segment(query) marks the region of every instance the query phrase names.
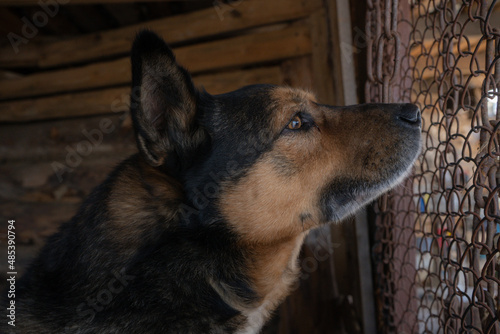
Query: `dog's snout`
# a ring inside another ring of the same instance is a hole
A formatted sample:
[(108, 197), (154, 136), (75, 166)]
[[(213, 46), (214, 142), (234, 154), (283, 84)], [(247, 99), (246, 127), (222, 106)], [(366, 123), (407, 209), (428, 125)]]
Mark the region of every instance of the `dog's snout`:
[(409, 125), (416, 126), (420, 126), (421, 124), (421, 114), (420, 110), (416, 105), (412, 104), (402, 104), (397, 113), (397, 119)]

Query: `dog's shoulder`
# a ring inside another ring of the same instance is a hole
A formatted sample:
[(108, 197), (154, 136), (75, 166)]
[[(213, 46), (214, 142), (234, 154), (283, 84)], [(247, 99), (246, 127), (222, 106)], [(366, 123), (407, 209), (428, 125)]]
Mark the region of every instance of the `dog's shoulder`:
[(139, 247), (148, 237), (147, 233), (159, 231), (152, 226), (161, 222), (161, 229), (168, 229), (178, 223), (177, 215), (179, 206), (185, 198), (182, 186), (176, 179), (147, 164), (138, 155), (134, 155), (119, 166), (115, 172), (108, 179), (107, 189), (97, 201), (105, 201), (106, 207), (104, 211), (108, 214), (101, 228), (112, 234), (113, 241), (126, 244), (128, 249)]

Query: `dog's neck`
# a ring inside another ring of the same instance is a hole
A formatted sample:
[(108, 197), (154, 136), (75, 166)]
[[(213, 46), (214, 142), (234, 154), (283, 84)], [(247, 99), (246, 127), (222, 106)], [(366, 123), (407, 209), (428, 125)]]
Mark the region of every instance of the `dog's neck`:
[(306, 232), (293, 238), (273, 244), (251, 246), (250, 252), (249, 275), (257, 295), (266, 300), (274, 300), (279, 299), (278, 303), (281, 301), (282, 297), (286, 295), (290, 286), (294, 281), (299, 271), (297, 260)]
[(239, 298), (233, 290), (222, 282), (211, 282), (212, 286), (227, 304), (241, 312), (248, 319), (245, 325), (238, 333), (254, 333), (258, 331), (268, 319), (272, 313), (288, 294), (299, 273), (298, 257), (307, 231), (295, 237), (274, 244), (242, 245), (242, 247), (246, 249), (249, 272), (248, 271), (249, 282), (257, 296), (253, 301), (249, 303)]

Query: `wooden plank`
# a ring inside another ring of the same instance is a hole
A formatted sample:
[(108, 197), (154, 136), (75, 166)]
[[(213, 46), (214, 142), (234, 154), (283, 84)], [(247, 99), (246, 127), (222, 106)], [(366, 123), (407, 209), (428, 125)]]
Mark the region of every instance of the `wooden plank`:
[[(66, 14), (62, 15), (50, 15), (47, 20), (46, 24), (40, 27), (40, 33), (58, 37), (60, 39), (69, 36), (73, 36), (80, 35), (81, 33), (74, 23), (74, 20), (70, 19)], [(20, 19), (24, 17), (30, 19), (31, 23), (33, 17), (39, 17), (41, 8), (37, 6), (38, 7), (29, 7), (23, 8), (23, 16), (18, 17), (17, 19), (23, 26), (27, 23)], [(23, 38), (23, 32), (22, 27), (18, 30), (10, 30)], [(20, 44), (19, 49), (24, 52), (23, 47), (26, 44)], [(87, 18), (91, 16), (87, 16)]]
[[(57, 2), (62, 5), (83, 5), (92, 4), (115, 3), (133, 3), (131, 2), (137, 3), (141, 2), (170, 1), (176, 1), (174, 0), (58, 0)], [(0, 0), (0, 6), (34, 6), (39, 5), (39, 0)]]
[(0, 103), (0, 122), (18, 122), (69, 117), (87, 116), (128, 110), (128, 106), (124, 102), (129, 98), (130, 87), (125, 87), (113, 88), (96, 91), (66, 94), (42, 98), (36, 98), (17, 101), (7, 102)]
[[(413, 18), (417, 18), (419, 16), (429, 16), (429, 14), (432, 14), (436, 12), (436, 5), (437, 5), (434, 1), (426, 0), (421, 0), (413, 4), (412, 15)], [(494, 6), (493, 11), (497, 11), (500, 10), (500, 2), (494, 2), (493, 4), (489, 3), (490, 9), (492, 4)], [(494, 25), (491, 26), (494, 27)]]
[(0, 199), (3, 201), (7, 200), (25, 203), (53, 203), (76, 204), (80, 203), (92, 190), (97, 185), (104, 181), (107, 175), (122, 161), (130, 155), (125, 153), (120, 155), (111, 155), (83, 160), (81, 164), (72, 171), (64, 174), (59, 178), (52, 166), (50, 161), (35, 162), (29, 163), (25, 161), (9, 163), (0, 164)]
[[(20, 122), (49, 119), (85, 116), (128, 111), (129, 86), (112, 88), (89, 92), (73, 93), (41, 98), (36, 98), (0, 103), (0, 122)], [(283, 80), (280, 68), (276, 66), (247, 70), (243, 70), (198, 76), (194, 78), (195, 84), (202, 86), (210, 93), (218, 94), (230, 91), (249, 84), (260, 83), (281, 84)]]
[[(272, 1), (264, 0), (241, 1), (232, 6), (224, 4), (203, 10), (171, 17), (164, 18), (104, 32), (90, 34), (62, 41), (46, 44), (32, 59), (31, 66), (50, 67), (93, 60), (114, 55), (124, 55), (130, 50), (131, 44), (138, 30), (147, 28), (156, 31), (169, 43), (173, 44), (254, 27), (306, 17), (311, 12), (321, 6), (321, 1), (279, 0)], [(0, 51), (0, 67), (6, 68), (18, 66), (16, 59), (17, 55), (9, 48)]]
[(110, 15), (118, 22), (120, 26), (128, 26), (141, 21), (142, 19), (142, 13), (138, 5), (132, 4), (125, 4), (121, 3), (119, 4), (107, 4), (103, 5)]
[(298, 262), (301, 269), (301, 273), (295, 287), (297, 287), (286, 299), (277, 311), (280, 318), (278, 329), (269, 333), (284, 334), (294, 333), (299, 334), (319, 333), (338, 334), (358, 334), (355, 332), (344, 331), (344, 324), (346, 316), (342, 309), (343, 305), (339, 305), (341, 297), (335, 283), (336, 276), (332, 266), (332, 256), (337, 250), (336, 245), (331, 243), (328, 225), (310, 231), (303, 246)]
[(22, 78), (13, 80), (0, 82), (0, 91), (0, 99), (34, 96), (68, 91), (102, 87), (126, 83), (131, 80), (130, 68), (130, 59), (123, 58), (118, 60), (88, 65), (81, 67), (55, 71), (38, 73), (26, 76)]
[(426, 0), (422, 0), (417, 3), (415, 3), (413, 8), (412, 11), (412, 16), (414, 17), (418, 16), (423, 13), (425, 13), (425, 15), (431, 14), (435, 12), (435, 6), (434, 1)]
[[(33, 40), (26, 44), (20, 44), (18, 47), (18, 52), (16, 52), (14, 47), (9, 43), (0, 48), (0, 67), (6, 69), (11, 68), (15, 68), (36, 67), (40, 57), (40, 47), (38, 42)], [(16, 43), (18, 37), (13, 41)], [(23, 35), (17, 35), (21, 37)], [(7, 34), (4, 36), (8, 36)]]
[(0, 80), (9, 80), (21, 78), (24, 75), (14, 72), (10, 71), (0, 70)]
[[(32, 161), (47, 160), (64, 161), (68, 153), (67, 146), (74, 148), (78, 143), (88, 141), (82, 130), (89, 132), (95, 129), (99, 129), (102, 119), (110, 119), (115, 128), (111, 133), (103, 134), (103, 142), (93, 148), (92, 157), (121, 152), (128, 154), (135, 151), (135, 144), (132, 128), (121, 125), (125, 122), (121, 113), (66, 120), (53, 120), (40, 123), (33, 122), (26, 124), (6, 124), (0, 125), (0, 156), (3, 161), (13, 161), (28, 160)], [(262, 69), (232, 72), (214, 75), (205, 75), (195, 78), (196, 83), (204, 86), (210, 92), (225, 91), (235, 89), (246, 84), (263, 82), (278, 84), (283, 81), (280, 69), (276, 67)], [(117, 88), (113, 94), (107, 91), (101, 92), (103, 96), (119, 96), (114, 106), (110, 111), (127, 109), (129, 87)], [(73, 104), (84, 103), (92, 109), (92, 101), (82, 101), (91, 95), (82, 96), (72, 95), (77, 100)], [(53, 100), (54, 108), (62, 109), (63, 100)], [(99, 97), (95, 91), (94, 99), (102, 101), (106, 98)], [(111, 106), (112, 102), (101, 102), (101, 106)], [(67, 116), (69, 112), (65, 111), (62, 117)], [(50, 110), (50, 106), (45, 106), (45, 110)], [(39, 115), (38, 119), (43, 119)]]
[[(415, 70), (415, 79), (424, 80), (443, 80), (447, 81), (451, 80), (451, 76), (453, 75), (462, 82), (461, 85), (465, 84), (466, 80), (472, 75), (471, 70), (471, 63), (473, 64), (472, 68), (474, 72), (479, 71), (479, 76), (471, 78), (471, 83), (477, 84), (478, 80), (480, 80), (479, 86), (485, 78), (484, 73), (480, 73), (485, 70), (485, 51), (486, 41), (483, 41), (481, 45), (478, 48), (479, 50), (474, 59), (471, 53), (464, 57), (459, 57), (454, 65), (457, 68), (453, 70), (453, 67), (446, 68), (446, 78), (442, 78), (444, 72), (443, 62), (445, 57), (441, 56), (437, 56), (433, 61), (434, 65), (429, 67), (428, 63), (431, 56), (423, 55), (417, 58), (417, 60), (414, 64)], [(480, 47), (484, 44), (484, 48)], [(476, 48), (472, 48), (473, 51)]]
[(247, 85), (261, 83), (274, 84), (276, 85), (283, 84), (283, 77), (282, 72), (279, 66), (271, 66), (269, 67), (257, 68), (249, 70), (241, 70), (221, 73), (195, 76), (194, 81), (196, 85), (204, 88), (208, 92), (212, 94), (219, 94), (231, 91)]
[(333, 90), (335, 91), (333, 103), (340, 105), (357, 104), (357, 97), (356, 78), (353, 61), (354, 55), (351, 48), (346, 48), (346, 46), (352, 46), (353, 42), (352, 35), (350, 10), (348, 0), (337, 0), (328, 2), (327, 11), (329, 16), (331, 45), (331, 59), (332, 67), (330, 70), (333, 76)]
[[(206, 43), (177, 48), (175, 52), (180, 63), (193, 73), (274, 61), (309, 54), (311, 50), (311, 43), (308, 28), (303, 24), (296, 24), (281, 30), (247, 35)], [(130, 60), (128, 57), (112, 61), (98, 63), (70, 69), (39, 73), (6, 82), (0, 82), (0, 99), (5, 99), (34, 96), (88, 89), (125, 84), (131, 80), (130, 67)]]
[[(73, 204), (53, 203), (48, 204), (44, 203), (22, 203), (15, 201), (2, 201), (0, 204), (0, 221), (4, 225), (7, 220), (16, 219), (16, 243), (28, 243), (42, 239), (56, 232), (59, 225), (64, 222), (70, 219), (76, 212), (78, 205)], [(2, 233), (0, 233), (0, 243), (4, 243), (6, 236), (3, 231), (6, 231), (5, 226), (2, 226)]]
[[(102, 156), (131, 154), (136, 151), (135, 137), (132, 128), (124, 124), (123, 113), (111, 114), (65, 120), (53, 120), (42, 122), (7, 124), (0, 124), (0, 157), (2, 163), (21, 161), (55, 161), (73, 167), (84, 161)], [(87, 143), (93, 133), (94, 143), (89, 147)], [(86, 150), (77, 156), (73, 151)], [(99, 140), (99, 131), (103, 140)]]
[(117, 28), (117, 25), (106, 12), (106, 11), (96, 5), (73, 5), (65, 7), (65, 14), (82, 33), (93, 33), (110, 29)]
[(175, 50), (178, 60), (183, 64), (191, 71), (195, 73), (203, 71), (254, 64), (264, 62), (274, 61), (309, 54), (311, 51), (311, 42), (308, 27), (302, 24), (298, 24), (282, 30), (241, 36), (236, 38), (180, 48)]
[(354, 219), (356, 237), (357, 261), (358, 268), (357, 268), (359, 284), (356, 290), (358, 293), (358, 297), (361, 301), (361, 308), (360, 315), (363, 326), (363, 334), (372, 334), (376, 333), (376, 314), (375, 303), (373, 295), (374, 291), (373, 282), (373, 273), (371, 261), (371, 257), (372, 251), (370, 243), (370, 222), (368, 216), (367, 208), (363, 208), (356, 215)]
[(340, 104), (337, 97), (334, 95), (339, 93), (339, 89), (335, 90), (334, 85), (332, 53), (330, 39), (327, 15), (324, 9), (312, 14), (309, 19), (311, 27), (312, 49), (312, 75), (314, 91), (316, 92), (318, 100), (322, 103), (331, 104)]
[(314, 92), (314, 85), (312, 75), (312, 60), (310, 55), (287, 60), (281, 63), (281, 66), (284, 78), (284, 84), (293, 87), (299, 88), (310, 91)]
[[(437, 57), (443, 51), (439, 42), (434, 39), (424, 39), (421, 44), (417, 45), (410, 50), (410, 55), (412, 58), (416, 58), (422, 55), (425, 50), (426, 57)], [(455, 39), (455, 44), (451, 51), (455, 53), (459, 50), (463, 51), (474, 52), (483, 35), (473, 35), (471, 36), (467, 36), (467, 38), (462, 38), (458, 46)], [(486, 39), (478, 47), (478, 52), (484, 52), (486, 48)]]
[(13, 13), (11, 9), (7, 8), (0, 8), (0, 21), (2, 24), (0, 27), (0, 32), (3, 36), (7, 36), (8, 32), (13, 32), (17, 33), (21, 32), (24, 23), (19, 16)]
[[(473, 69), (485, 69), (485, 54), (487, 42), (486, 39), (481, 40), (483, 37), (481, 25), (477, 22), (468, 22), (464, 29), (464, 36), (460, 39), (460, 43), (457, 43), (458, 39), (453, 39), (454, 44), (450, 51), (457, 56), (459, 49), (464, 55), (457, 58), (461, 72), (457, 70), (455, 74), (458, 75), (461, 73), (463, 77), (471, 75), (470, 64), (472, 57), (471, 53), (477, 53), (476, 59), (480, 62), (478, 64), (474, 64)], [(443, 54), (442, 43), (440, 44), (433, 38), (426, 38), (416, 45), (410, 50), (410, 56), (417, 69), (417, 73), (422, 73), (419, 77), (426, 80), (434, 78), (435, 72), (434, 70), (437, 66), (438, 74), (443, 73), (443, 57), (439, 54)], [(489, 21), (490, 27), (495, 27), (500, 26), (500, 15), (491, 15)], [(461, 13), (457, 21), (463, 23), (469, 21), (467, 14)], [(423, 31), (425, 28), (425, 20), (420, 20), (418, 30)], [(500, 2), (496, 2), (494, 9), (500, 9)], [(425, 66), (427, 63), (433, 64), (433, 68)], [(472, 81), (477, 81), (477, 78), (473, 78)]]

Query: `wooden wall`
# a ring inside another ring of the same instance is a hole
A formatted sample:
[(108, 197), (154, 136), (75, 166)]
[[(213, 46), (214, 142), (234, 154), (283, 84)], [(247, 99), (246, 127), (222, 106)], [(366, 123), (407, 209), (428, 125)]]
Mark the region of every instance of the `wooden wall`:
[[(195, 83), (213, 94), (229, 91), (248, 84), (259, 83), (286, 84), (313, 90), (323, 103), (344, 104), (344, 88), (338, 63), (334, 60), (339, 51), (333, 44), (336, 18), (331, 13), (336, 9), (322, 0), (247, 0), (233, 2), (221, 8), (209, 8), (134, 25), (53, 41), (30, 45), (20, 54), (14, 55), (8, 47), (0, 48), (0, 67), (3, 71), (0, 82), (0, 242), (5, 245), (6, 220), (15, 218), (17, 226), (18, 267), (20, 274), (48, 236), (73, 215), (83, 199), (124, 158), (136, 151), (128, 110), (129, 88), (131, 76), (128, 53), (135, 34), (140, 28), (149, 28), (159, 33), (173, 46), (179, 62), (193, 73)], [(342, 268), (335, 268), (331, 232), (328, 227), (312, 234), (308, 240), (301, 260), (306, 271), (297, 290), (282, 306), (266, 331), (270, 333), (355, 333), (360, 331), (359, 317), (355, 315), (357, 306), (341, 291), (346, 279), (356, 277), (346, 265), (352, 261), (346, 253), (340, 253)], [(36, 68), (27, 75), (11, 75), (17, 68)], [(6, 261), (0, 261), (0, 274), (6, 273)], [(318, 252), (329, 253), (318, 258)]]

